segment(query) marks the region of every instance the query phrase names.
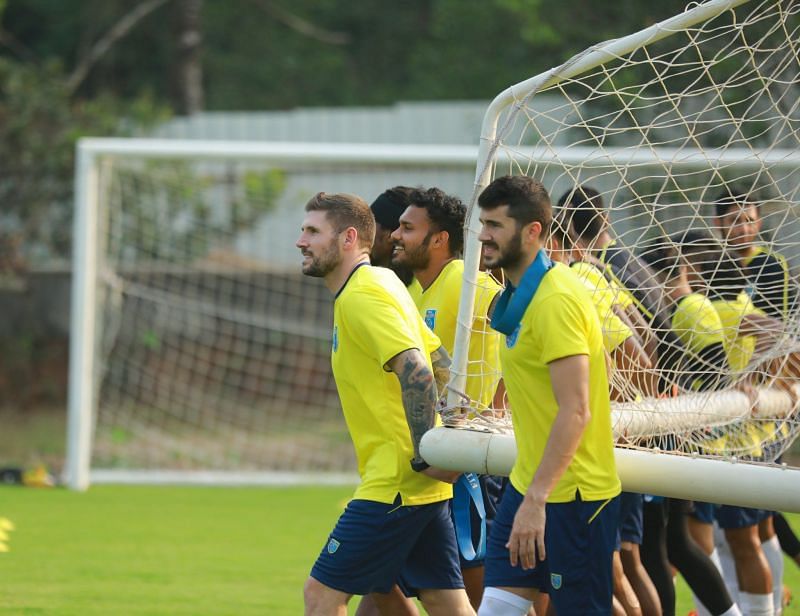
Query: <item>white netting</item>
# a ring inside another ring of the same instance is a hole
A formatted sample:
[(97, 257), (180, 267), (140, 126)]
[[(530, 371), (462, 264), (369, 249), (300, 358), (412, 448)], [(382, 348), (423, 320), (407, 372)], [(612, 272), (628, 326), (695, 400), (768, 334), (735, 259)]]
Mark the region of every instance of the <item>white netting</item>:
[[(592, 291), (606, 329), (613, 328), (610, 312), (626, 323), (656, 366), (650, 370), (612, 359), (615, 430), (621, 444), (709, 455), (737, 456), (772, 461), (790, 445), (798, 430), (796, 409), (800, 320), (793, 268), (800, 258), (800, 68), (800, 2), (768, 0), (724, 10), (690, 27), (660, 28), (624, 52), (610, 52), (576, 76), (574, 68), (601, 54), (591, 49), (549, 73), (509, 89), (514, 101), (499, 117), (497, 134), (488, 136), (488, 161), (479, 162), (479, 172), (494, 164), (493, 176), (525, 174), (543, 182), (555, 204), (563, 196), (564, 206), (556, 209), (555, 235), (566, 247), (565, 260), (584, 262), (575, 267)], [(477, 244), (476, 197), (488, 178), (483, 177), (473, 197), (467, 243)], [(724, 203), (724, 218), (717, 217), (717, 202), (725, 190), (731, 194)], [(591, 273), (601, 271), (610, 287), (602, 290)], [(643, 258), (653, 269), (643, 271), (631, 253)], [(751, 219), (754, 211), (763, 224), (759, 235)], [(638, 327), (629, 305), (647, 321)], [(489, 422), (492, 429), (509, 429), (507, 424)], [(598, 193), (582, 194), (576, 187), (589, 187)], [(712, 353), (715, 342), (724, 356)], [(647, 390), (657, 379), (658, 391)]]
[(336, 156), (348, 148), (307, 146), (308, 153), (298, 156), (304, 144), (292, 144), (282, 162), (280, 151), (265, 160), (239, 154), (165, 159), (163, 153), (98, 155), (98, 197), (97, 349), (93, 357), (97, 395), (96, 423), (91, 468), (133, 471), (267, 471), (310, 472), (355, 471), (355, 461), (330, 369), (332, 297), (320, 280), (301, 275), (297, 239), (307, 200), (318, 191), (356, 193), (369, 200), (394, 185), (438, 185), (453, 193), (466, 193), (472, 185), (474, 154), (427, 156), (430, 152), (421, 147), (419, 159), (377, 163), (387, 148), (362, 147), (363, 152), (345, 163)]

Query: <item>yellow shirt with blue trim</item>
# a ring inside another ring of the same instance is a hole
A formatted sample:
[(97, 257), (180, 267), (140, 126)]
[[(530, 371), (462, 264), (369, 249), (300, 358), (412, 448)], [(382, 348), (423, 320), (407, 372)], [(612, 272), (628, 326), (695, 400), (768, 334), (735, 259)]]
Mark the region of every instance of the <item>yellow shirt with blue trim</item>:
[(750, 361), (755, 350), (756, 340), (756, 335), (741, 335), (740, 331), (744, 318), (750, 314), (764, 314), (761, 310), (757, 309), (745, 293), (741, 293), (735, 300), (725, 300), (721, 299), (713, 300), (712, 304), (720, 319), (723, 330), (723, 344), (728, 358), (728, 362), (733, 372), (740, 372), (745, 369)]
[(441, 346), (439, 339), (425, 325), (404, 285), (390, 269), (362, 265), (356, 268), (335, 299), (332, 356), (332, 368), (344, 415), (355, 449), (361, 481), (353, 498), (391, 504), (400, 493), (403, 505), (418, 505), (442, 501), (452, 497), (452, 487), (411, 470), (410, 463), (414, 453), (397, 375), (385, 369), (386, 363), (403, 351), (414, 348), (421, 350), (430, 366), (430, 354)]
[(576, 261), (569, 266), (582, 281), (589, 292), (602, 326), (604, 347), (610, 354), (634, 333), (615, 313), (613, 307), (618, 304), (617, 295), (611, 285), (599, 269), (586, 262)]
[[(479, 409), (490, 408), (500, 378), (499, 359), (499, 344), (500, 334), (490, 327), (490, 321), (487, 315), (492, 301), (502, 287), (487, 273), (478, 271), (475, 295), (474, 316), (468, 351), (466, 394), (479, 405)], [(438, 337), (449, 354), (453, 355), (459, 305), (464, 273), (464, 261), (456, 259), (448, 262), (429, 287), (424, 291), (420, 285), (409, 288), (409, 292), (426, 324)]]
[(620, 494), (620, 482), (616, 470), (605, 354), (600, 323), (586, 288), (574, 272), (558, 262), (543, 278), (517, 329), (501, 343), (500, 358), (510, 406), (518, 453), (509, 480), (520, 493), (526, 492), (540, 463), (554, 421), (559, 409), (553, 392), (548, 363), (558, 359), (576, 355), (586, 355), (589, 359), (589, 404), (591, 417), (581, 437), (575, 456), (549, 496), (548, 503), (573, 502), (578, 492), (582, 500), (604, 500)]

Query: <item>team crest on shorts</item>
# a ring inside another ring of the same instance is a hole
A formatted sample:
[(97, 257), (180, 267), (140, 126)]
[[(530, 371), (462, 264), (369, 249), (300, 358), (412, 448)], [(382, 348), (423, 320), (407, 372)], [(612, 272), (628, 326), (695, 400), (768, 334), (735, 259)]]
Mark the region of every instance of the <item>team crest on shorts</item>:
[(550, 577), (550, 581), (551, 585), (554, 590), (558, 590), (561, 588), (563, 580), (561, 574), (551, 573)]
[(507, 348), (511, 348), (515, 346), (520, 332), (521, 324), (518, 324), (514, 331), (513, 331), (511, 335), (506, 336), (506, 344)]
[(429, 329), (433, 331), (435, 327), (435, 323), (437, 310), (435, 309), (428, 309), (425, 314), (424, 321), (429, 328)]
[(333, 538), (332, 537), (327, 545), (327, 551), (329, 554), (333, 554), (337, 551), (340, 546), (341, 545), (339, 541)]
[(333, 352), (336, 352), (338, 349), (338, 326), (335, 326), (333, 331), (332, 346)]

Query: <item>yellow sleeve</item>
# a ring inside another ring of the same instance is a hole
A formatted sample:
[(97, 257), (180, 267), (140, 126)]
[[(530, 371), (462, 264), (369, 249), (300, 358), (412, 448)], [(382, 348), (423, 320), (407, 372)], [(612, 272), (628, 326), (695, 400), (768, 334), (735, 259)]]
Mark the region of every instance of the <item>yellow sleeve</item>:
[(598, 316), (601, 320), (603, 337), (603, 343), (604, 347), (609, 353), (621, 345), (626, 340), (634, 334), (631, 330), (613, 311), (603, 315), (598, 312)]
[(691, 351), (698, 353), (710, 345), (723, 342), (723, 326), (719, 316), (712, 304), (699, 295), (689, 295), (682, 299), (675, 308), (672, 320), (672, 328), (683, 344)]

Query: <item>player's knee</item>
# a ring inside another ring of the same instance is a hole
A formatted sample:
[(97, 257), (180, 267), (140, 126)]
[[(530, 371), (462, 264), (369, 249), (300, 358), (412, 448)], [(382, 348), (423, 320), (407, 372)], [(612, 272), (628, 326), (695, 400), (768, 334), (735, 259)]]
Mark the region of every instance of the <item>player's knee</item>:
[(309, 577), (304, 584), (303, 591), (305, 610), (305, 616), (311, 616), (328, 612), (333, 599), (331, 589), (326, 586), (312, 577)]
[(531, 601), (507, 591), (492, 587), (489, 587), (484, 590), (483, 598), (477, 614), (480, 616), (525, 616), (528, 612), (532, 604)]

